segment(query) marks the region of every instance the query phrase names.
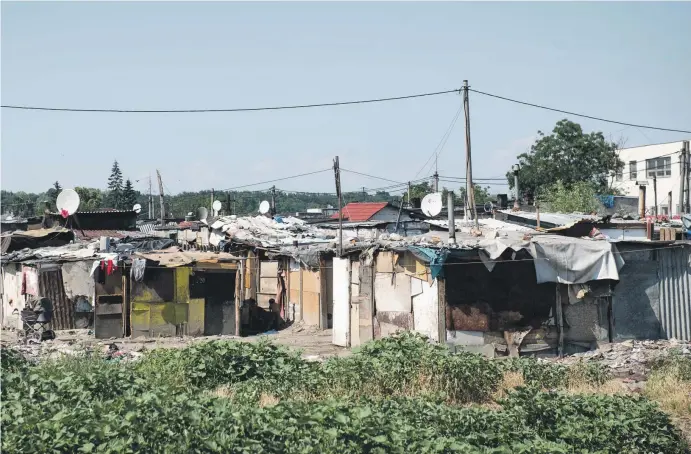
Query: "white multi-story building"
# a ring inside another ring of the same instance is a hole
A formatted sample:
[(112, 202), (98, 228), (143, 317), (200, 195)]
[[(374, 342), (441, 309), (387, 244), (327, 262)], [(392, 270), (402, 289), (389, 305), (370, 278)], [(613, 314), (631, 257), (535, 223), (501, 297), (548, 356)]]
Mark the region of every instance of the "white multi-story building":
[[(646, 194), (646, 209), (649, 213), (653, 212), (655, 205), (653, 186), (653, 178), (656, 177), (658, 214), (665, 215), (680, 215), (680, 208), (681, 160), (680, 160), (683, 141), (620, 149), (618, 151), (620, 159), (624, 162), (624, 169), (615, 177), (614, 186), (628, 196), (639, 196), (639, 190), (638, 182), (647, 181)], [(671, 192), (671, 199), (672, 213), (669, 213), (669, 199)]]

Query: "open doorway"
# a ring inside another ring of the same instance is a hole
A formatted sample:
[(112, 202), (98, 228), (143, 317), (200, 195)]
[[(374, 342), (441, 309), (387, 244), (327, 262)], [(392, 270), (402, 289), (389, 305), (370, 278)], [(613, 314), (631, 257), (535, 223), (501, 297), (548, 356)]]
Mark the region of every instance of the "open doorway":
[(235, 314), (235, 291), (236, 275), (235, 271), (196, 271), (190, 278), (190, 298), (204, 298), (204, 335), (236, 335)]

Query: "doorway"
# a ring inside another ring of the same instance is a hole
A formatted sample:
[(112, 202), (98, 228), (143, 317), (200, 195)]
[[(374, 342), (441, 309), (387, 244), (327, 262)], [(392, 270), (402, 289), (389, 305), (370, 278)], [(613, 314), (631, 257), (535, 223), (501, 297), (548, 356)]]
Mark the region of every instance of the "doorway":
[(195, 287), (201, 286), (203, 288), (204, 306), (204, 335), (236, 335), (235, 316), (235, 289), (236, 275), (235, 271), (230, 272), (226, 271), (207, 271), (203, 272), (196, 272), (195, 277), (197, 281)]

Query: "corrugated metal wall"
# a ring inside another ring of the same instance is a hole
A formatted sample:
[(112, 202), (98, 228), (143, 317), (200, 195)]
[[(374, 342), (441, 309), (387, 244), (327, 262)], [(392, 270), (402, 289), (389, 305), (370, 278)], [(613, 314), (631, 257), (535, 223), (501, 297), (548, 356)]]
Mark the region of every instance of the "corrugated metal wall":
[(680, 247), (662, 248), (657, 251), (658, 255), (660, 302), (660, 319), (664, 337), (685, 340), (691, 340), (691, 247)]
[(39, 272), (39, 286), (40, 296), (48, 298), (52, 301), (54, 311), (51, 326), (53, 330), (75, 329), (74, 316), (74, 308), (71, 302), (67, 297), (65, 293), (61, 269), (45, 271)]

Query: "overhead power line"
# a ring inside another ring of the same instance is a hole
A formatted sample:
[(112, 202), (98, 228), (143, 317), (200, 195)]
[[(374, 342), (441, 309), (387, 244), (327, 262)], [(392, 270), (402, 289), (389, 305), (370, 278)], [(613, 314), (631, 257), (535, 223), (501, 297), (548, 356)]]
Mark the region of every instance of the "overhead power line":
[(447, 129), (437, 145), (428, 159), (422, 167), (418, 171), (415, 175), (415, 178), (425, 169), (433, 158), (437, 160), (439, 155), (443, 149), (460, 115), (463, 110), (463, 105), (461, 104)]
[(469, 88), (469, 91), (491, 97), (519, 104), (552, 111), (599, 121), (639, 128), (671, 132), (687, 133), (691, 134), (691, 130), (685, 130), (666, 128), (644, 125), (635, 124), (613, 120), (568, 111), (545, 106), (518, 100), (485, 92)]
[(255, 183), (244, 185), (223, 189), (220, 191), (231, 191), (244, 188), (266, 184), (291, 179), (317, 174), (325, 172), (329, 172), (333, 170), (330, 168), (326, 169), (290, 176), (271, 180), (269, 180)]
[(149, 109), (145, 110), (133, 109), (78, 108), (48, 107), (18, 105), (1, 105), (2, 108), (21, 110), (72, 112), (107, 113), (213, 113), (267, 111), (299, 109), (350, 105), (393, 101), (427, 97), (435, 96), (459, 92), (459, 89), (441, 91), (416, 94), (392, 97), (387, 97), (361, 100), (308, 104), (279, 106), (259, 107), (233, 108), (209, 109), (179, 109), (163, 110)]
[(408, 184), (406, 183), (389, 179), (364, 173), (350, 170), (343, 168), (341, 168), (342, 171), (359, 175), (374, 179), (376, 179), (392, 183), (401, 184)]

